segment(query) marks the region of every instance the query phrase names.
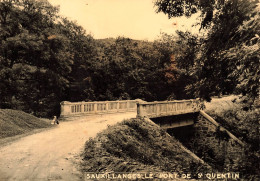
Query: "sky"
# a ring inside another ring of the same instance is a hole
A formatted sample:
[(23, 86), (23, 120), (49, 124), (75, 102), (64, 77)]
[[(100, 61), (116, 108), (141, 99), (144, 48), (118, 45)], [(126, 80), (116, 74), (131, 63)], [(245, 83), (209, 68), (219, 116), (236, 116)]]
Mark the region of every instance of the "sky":
[(76, 22), (81, 26), (96, 39), (111, 38), (115, 38), (119, 36), (127, 37), (132, 39), (153, 41), (159, 37), (161, 32), (170, 34), (174, 34), (176, 30), (189, 30), (196, 33), (199, 29), (191, 26), (196, 20), (196, 15), (189, 18), (174, 18), (168, 19), (168, 16), (162, 13), (155, 13), (156, 9), (154, 6), (153, 0), (48, 0), (53, 5), (60, 5), (60, 14)]

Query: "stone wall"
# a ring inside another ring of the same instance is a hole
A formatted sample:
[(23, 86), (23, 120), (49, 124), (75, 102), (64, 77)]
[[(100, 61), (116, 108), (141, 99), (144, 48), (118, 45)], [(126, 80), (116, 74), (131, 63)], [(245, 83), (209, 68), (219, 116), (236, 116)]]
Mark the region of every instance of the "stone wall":
[(239, 169), (240, 161), (243, 160), (244, 152), (243, 146), (242, 146), (228, 135), (226, 131), (220, 127), (216, 126), (205, 118), (203, 116), (199, 115), (198, 119), (193, 127), (193, 136), (191, 136), (189, 142), (185, 143), (187, 147), (206, 162), (210, 164), (214, 168), (215, 168), (219, 171), (238, 171)]

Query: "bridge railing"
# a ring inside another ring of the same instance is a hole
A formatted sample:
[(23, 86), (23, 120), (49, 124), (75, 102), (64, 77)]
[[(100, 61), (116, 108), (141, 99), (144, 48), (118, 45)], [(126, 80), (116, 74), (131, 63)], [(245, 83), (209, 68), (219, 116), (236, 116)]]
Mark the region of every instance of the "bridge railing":
[(106, 101), (100, 102), (102, 101), (94, 102), (71, 102), (65, 101), (61, 102), (61, 112), (60, 117), (79, 116), (84, 115), (99, 114), (103, 114), (121, 112), (133, 112), (137, 110), (137, 108), (136, 104), (139, 100), (124, 100), (120, 101)]
[(158, 117), (175, 115), (191, 113), (199, 112), (200, 110), (200, 103), (199, 99), (192, 99), (188, 100), (182, 100), (170, 101), (150, 102), (139, 102), (137, 105), (137, 117), (146, 117), (153, 118)]

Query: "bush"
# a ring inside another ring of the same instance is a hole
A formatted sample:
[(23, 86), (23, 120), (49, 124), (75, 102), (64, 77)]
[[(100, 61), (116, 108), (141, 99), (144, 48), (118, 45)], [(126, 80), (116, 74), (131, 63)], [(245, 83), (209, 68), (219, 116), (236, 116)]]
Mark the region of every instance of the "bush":
[(132, 171), (146, 171), (161, 172), (159, 171), (177, 172), (182, 173), (186, 171), (189, 172), (196, 172), (206, 168), (206, 166), (193, 159), (193, 157), (183, 150), (180, 143), (174, 138), (169, 135), (162, 129), (153, 123), (138, 119), (132, 119), (130, 120), (126, 120), (114, 126), (111, 126), (106, 130), (102, 132), (95, 138), (86, 142), (85, 149), (83, 155), (82, 170), (87, 172), (104, 171), (124, 172), (125, 170)]
[(0, 138), (3, 138), (17, 135), (29, 132), (35, 129), (44, 128), (46, 128), (50, 126), (51, 125), (44, 121), (43, 121), (38, 118), (34, 116), (21, 111), (14, 110), (8, 109), (0, 109)]

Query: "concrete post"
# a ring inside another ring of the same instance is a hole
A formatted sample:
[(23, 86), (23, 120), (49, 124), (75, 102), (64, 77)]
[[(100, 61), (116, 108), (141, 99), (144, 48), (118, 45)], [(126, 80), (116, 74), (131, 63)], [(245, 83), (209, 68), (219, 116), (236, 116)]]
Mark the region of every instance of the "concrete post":
[(145, 107), (147, 105), (143, 104), (143, 105), (139, 103), (137, 103), (137, 118), (142, 118), (147, 116), (146, 110)]
[(94, 113), (97, 113), (97, 103), (94, 103)]
[(157, 103), (156, 106), (156, 116), (159, 116), (160, 114), (160, 104)]
[(64, 101), (60, 103), (61, 107), (61, 112), (60, 116), (62, 117), (65, 116), (70, 115), (71, 112), (70, 107), (70, 102), (66, 101)]
[(140, 105), (141, 104), (137, 103), (137, 118), (141, 118), (140, 111)]
[(106, 112), (108, 112), (108, 102), (106, 100)]
[(119, 112), (119, 101), (117, 101), (117, 112)]
[(61, 107), (61, 111), (60, 116), (63, 117), (65, 115), (64, 110), (64, 102), (62, 102), (60, 103)]
[(80, 104), (81, 109), (81, 113), (84, 113), (84, 102), (82, 102), (81, 106)]
[(126, 112), (128, 112), (130, 108), (130, 103), (127, 99), (126, 104)]

